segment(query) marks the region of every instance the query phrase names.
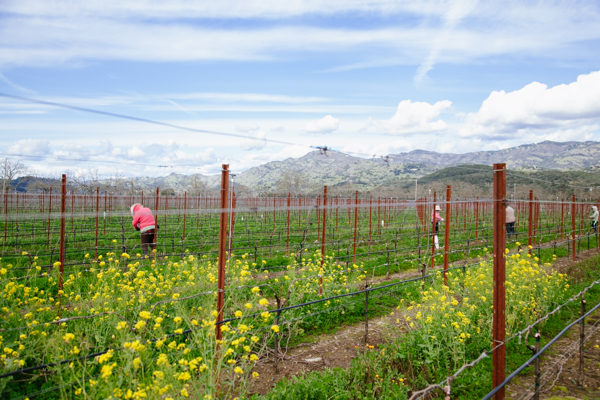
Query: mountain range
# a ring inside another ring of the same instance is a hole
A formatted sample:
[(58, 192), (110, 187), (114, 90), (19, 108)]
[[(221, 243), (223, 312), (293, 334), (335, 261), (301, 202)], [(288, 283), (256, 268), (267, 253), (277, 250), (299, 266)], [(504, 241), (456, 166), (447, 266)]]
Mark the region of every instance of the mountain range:
[[(528, 144), (496, 151), (481, 151), (462, 154), (444, 153), (422, 150), (393, 154), (378, 159), (365, 159), (334, 151), (329, 151), (324, 154), (320, 151), (313, 151), (299, 158), (290, 158), (280, 161), (271, 162), (248, 169), (235, 177), (235, 182), (255, 191), (269, 191), (276, 190), (277, 181), (286, 171), (303, 175), (310, 185), (317, 187), (324, 185), (333, 187), (347, 184), (351, 184), (366, 190), (400, 180), (420, 178), (444, 168), (464, 164), (492, 165), (496, 163), (506, 163), (508, 170), (554, 170), (565, 171), (570, 170), (593, 171), (600, 168), (600, 142), (589, 141), (583, 142), (561, 142), (546, 141), (536, 144)], [(136, 183), (142, 187), (152, 187), (172, 188), (176, 191), (186, 190), (188, 176), (173, 173), (165, 177), (157, 178), (135, 178)], [(210, 176), (196, 175), (198, 179), (205, 183), (209, 188), (216, 188), (220, 183), (220, 176)]]
[[(492, 165), (496, 163), (506, 163), (508, 170), (560, 170), (594, 171), (600, 168), (600, 142), (589, 141), (585, 142), (559, 142), (546, 141), (536, 144), (528, 144), (496, 151), (482, 151), (462, 154), (442, 153), (423, 150), (416, 150), (404, 153), (393, 154), (377, 159), (364, 159), (333, 151), (323, 154), (317, 150), (299, 158), (289, 158), (285, 160), (272, 162), (249, 169), (236, 177), (236, 182), (255, 190), (274, 188), (280, 176), (286, 171), (292, 171), (305, 175), (310, 183), (316, 186), (328, 185), (333, 187), (350, 183), (367, 190), (404, 179), (413, 179), (422, 177), (448, 167), (467, 164)], [(215, 186), (219, 181), (213, 181)]]
[[(254, 192), (288, 192), (291, 188), (282, 186), (289, 180), (296, 180), (304, 191), (320, 188), (324, 185), (334, 188), (339, 187), (352, 187), (358, 190), (368, 190), (387, 185), (395, 186), (399, 183), (421, 178), (446, 168), (459, 165), (485, 165), (490, 166), (495, 163), (506, 163), (508, 170), (535, 171), (583, 171), (592, 172), (600, 168), (600, 142), (589, 141), (583, 142), (561, 142), (545, 141), (537, 144), (528, 144), (496, 151), (481, 151), (462, 154), (444, 153), (422, 150), (393, 154), (380, 158), (365, 159), (334, 151), (313, 151), (301, 157), (271, 162), (249, 169), (235, 176), (234, 181), (238, 188)], [(174, 192), (211, 190), (219, 187), (221, 176), (187, 175), (173, 173), (163, 177), (142, 177), (126, 179), (126, 187), (136, 187), (150, 192), (157, 187)]]

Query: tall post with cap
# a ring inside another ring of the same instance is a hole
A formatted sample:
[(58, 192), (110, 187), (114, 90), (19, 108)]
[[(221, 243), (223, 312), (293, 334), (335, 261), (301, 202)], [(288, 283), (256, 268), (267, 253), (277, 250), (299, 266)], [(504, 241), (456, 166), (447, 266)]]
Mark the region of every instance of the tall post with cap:
[[(505, 379), (505, 344), (506, 329), (505, 306), (505, 278), (506, 280), (505, 263), (506, 231), (505, 232), (506, 209), (506, 167), (503, 162), (502, 164), (494, 164), (493, 169), (493, 227), (494, 231), (493, 235), (494, 245), (493, 251), (494, 255), (493, 264), (493, 349), (492, 359), (493, 365), (492, 374), (493, 388), (499, 386)], [(494, 400), (503, 400), (505, 397), (505, 389), (503, 388), (496, 393)]]
[(229, 164), (222, 164), (221, 189), (219, 236), (218, 269), (218, 282), (217, 305), (216, 337), (217, 341), (222, 340), (221, 321), (223, 321), (224, 296), (225, 276), (226, 247), (227, 243), (227, 214), (228, 202)]

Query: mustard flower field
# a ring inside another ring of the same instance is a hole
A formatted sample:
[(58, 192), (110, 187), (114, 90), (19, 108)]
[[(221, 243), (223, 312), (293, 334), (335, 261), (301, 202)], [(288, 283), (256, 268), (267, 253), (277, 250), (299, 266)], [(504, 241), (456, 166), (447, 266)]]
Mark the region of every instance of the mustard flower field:
[[(134, 260), (126, 253), (109, 252), (92, 262), (93, 267), (86, 271), (64, 274), (64, 291), (58, 291), (58, 268), (42, 273), (34, 258), (30, 268), (24, 270), (5, 263), (0, 269), (1, 291), (0, 374), (45, 365), (49, 367), (0, 379), (0, 393), (20, 394), (52, 388), (52, 398), (121, 398), (125, 399), (216, 398), (216, 391), (228, 397), (244, 396), (249, 381), (261, 378), (250, 370), (279, 331), (275, 315), (266, 311), (277, 307), (275, 297), (285, 296), (287, 304), (296, 304), (319, 297), (319, 288), (325, 297), (352, 290), (365, 276), (357, 264), (348, 269), (326, 258), (321, 266), (320, 254), (306, 255), (299, 266), (292, 254), (287, 269), (275, 276), (258, 272), (256, 264), (248, 261), (246, 255), (231, 258), (227, 265), (225, 318), (233, 320), (220, 325), (224, 338), (219, 344), (215, 340), (217, 263), (191, 256), (171, 261), (168, 256)], [(311, 312), (309, 308), (300, 308), (286, 315), (292, 317)], [(324, 276), (322, 285), (318, 275)]]
[[(0, 349), (0, 375), (8, 375), (0, 380), (0, 395), (12, 399), (39, 398), (114, 399), (249, 398), (254, 380), (269, 379), (252, 370), (256, 362), (273, 357), (273, 350), (302, 339), (318, 317), (331, 323), (348, 316), (354, 308), (359, 314), (364, 312), (360, 298), (354, 303), (346, 298), (328, 298), (363, 290), (369, 274), (363, 266), (337, 264), (330, 255), (322, 258), (319, 252), (289, 256), (289, 264), (276, 273), (260, 268), (268, 261), (253, 262), (245, 255), (231, 257), (226, 266), (227, 276), (225, 295), (224, 323), (217, 328), (216, 292), (217, 264), (213, 261), (190, 255), (176, 259), (168, 256), (144, 257), (115, 252), (106, 253), (93, 260), (87, 255), (91, 268), (75, 272), (65, 272), (63, 291), (58, 291), (58, 264), (45, 273), (33, 256), (28, 266), (0, 262)], [(338, 393), (340, 398), (406, 398), (408, 393), (444, 379), (448, 374), (491, 349), (492, 293), (492, 259), (484, 254), (477, 266), (449, 270), (445, 286), (441, 270), (396, 292), (398, 298), (389, 329), (401, 332), (394, 341), (376, 347), (368, 345), (357, 349), (357, 356), (348, 370), (336, 369), (281, 381), (266, 398), (319, 398)], [(507, 251), (507, 337), (543, 316), (563, 300), (569, 291), (567, 277), (554, 271), (551, 264), (542, 262), (519, 246), (518, 250)], [(482, 392), (490, 385), (488, 373), (474, 370), (466, 374), (473, 380), (480, 379)], [(288, 310), (283, 314), (271, 311), (322, 299), (327, 300)], [(216, 341), (216, 328), (221, 330), (224, 339)], [(468, 386), (458, 380), (458, 393)]]

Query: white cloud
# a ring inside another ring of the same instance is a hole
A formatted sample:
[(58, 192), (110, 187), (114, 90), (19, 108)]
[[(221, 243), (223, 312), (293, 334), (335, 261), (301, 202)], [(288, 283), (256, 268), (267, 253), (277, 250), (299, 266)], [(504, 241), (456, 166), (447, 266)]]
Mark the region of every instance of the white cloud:
[[(143, 1), (133, 6), (127, 1), (91, 1), (81, 5), (69, 2), (30, 1), (1, 2), (0, 49), (3, 55), (0, 65), (19, 66), (77, 65), (87, 61), (104, 60), (125, 60), (163, 62), (205, 60), (271, 60), (289, 55), (292, 48), (295, 52), (337, 53), (367, 49), (365, 59), (372, 60), (373, 49), (383, 50), (377, 63), (413, 65), (423, 63), (425, 70), (435, 63), (448, 62), (459, 64), (478, 59), (509, 54), (545, 55), (562, 61), (573, 43), (600, 39), (599, 9), (586, 0), (548, 1), (541, 5), (536, 2), (509, 1), (501, 2), (488, 1), (473, 8), (470, 0), (448, 2), (435, 0), (394, 2), (384, 1), (336, 1), (326, 7), (319, 1), (301, 2), (266, 2), (259, 5), (235, 1), (218, 2), (217, 6), (192, 5), (199, 2), (177, 1), (173, 2)], [(305, 25), (264, 24), (251, 29), (242, 21), (232, 21), (226, 29), (192, 23), (190, 18), (276, 18), (307, 14), (347, 15), (347, 11), (365, 13), (371, 17), (374, 11), (385, 17), (381, 28), (326, 28), (310, 26), (311, 19), (307, 18)], [(390, 24), (390, 15), (400, 15), (404, 24)], [(591, 60), (595, 55), (589, 52), (583, 55)], [(438, 44), (440, 36), (444, 39), (442, 47)]]
[(23, 139), (13, 143), (13, 144), (8, 147), (8, 153), (17, 155), (40, 156), (47, 155), (50, 151), (50, 144), (48, 140), (40, 139)]
[(399, 103), (396, 113), (390, 120), (385, 120), (375, 121), (369, 120), (366, 126), (361, 130), (370, 130), (375, 129), (381, 131), (381, 133), (391, 135), (410, 135), (420, 133), (443, 131), (447, 128), (447, 124), (438, 117), (442, 111), (450, 107), (452, 103), (447, 100), (439, 101), (434, 104), (430, 104), (425, 102), (413, 102), (410, 100), (404, 100)]
[(249, 132), (256, 131), (260, 129), (260, 126), (256, 124), (235, 124), (235, 130), (239, 132)]
[(495, 91), (483, 102), (479, 111), (467, 114), (464, 118), (464, 124), (457, 129), (460, 136), (467, 137), (497, 138), (507, 139), (521, 136), (527, 133), (549, 134), (556, 131), (576, 128), (582, 126), (593, 126), (600, 118), (600, 70), (586, 75), (580, 75), (576, 81), (567, 85), (563, 84), (550, 88), (546, 85), (535, 81), (518, 90), (511, 92)]
[(141, 150), (138, 146), (135, 146), (127, 150), (127, 156), (130, 158), (140, 158), (145, 156), (146, 154), (145, 152)]
[(318, 120), (314, 120), (306, 124), (305, 131), (309, 133), (331, 133), (339, 128), (339, 119), (335, 118), (330, 115), (328, 115)]
[(248, 136), (252, 137), (252, 139), (249, 138), (242, 141), (242, 148), (247, 151), (252, 150), (259, 150), (265, 147), (267, 143), (266, 138), (266, 133), (261, 130), (257, 130), (248, 132)]
[(100, 142), (100, 149), (99, 149), (101, 153), (109, 153), (113, 150), (113, 146), (112, 142), (108, 139), (101, 139)]
[(74, 152), (81, 153), (83, 149), (83, 146), (80, 144), (73, 142), (72, 142), (62, 146), (62, 149), (68, 152)]
[(434, 66), (438, 59), (440, 52), (442, 52), (447, 45), (447, 41), (450, 33), (460, 21), (464, 18), (474, 9), (478, 2), (478, 0), (456, 0), (448, 3), (448, 8), (443, 17), (444, 22), (442, 31), (439, 32), (427, 57), (417, 70), (414, 79), (415, 83), (418, 85), (421, 81)]
[(306, 14), (328, 15), (353, 12), (372, 14), (391, 15), (402, 13), (408, 13), (420, 15), (440, 15), (439, 1), (431, 0), (416, 2), (412, 1), (384, 0), (357, 1), (345, 0), (330, 0), (325, 8), (321, 1), (291, 0), (283, 2), (278, 0), (265, 0), (252, 4), (237, 0), (223, 0), (216, 2), (192, 2), (185, 0), (171, 0), (167, 2), (159, 0), (139, 0), (135, 2), (124, 2), (120, 0), (88, 0), (77, 4), (67, 0), (56, 0), (50, 3), (43, 0), (23, 0), (3, 3), (0, 10), (7, 12), (37, 16), (51, 16), (58, 17), (66, 15), (82, 17), (87, 16), (98, 16), (114, 18), (149, 18), (162, 19), (185, 18), (223, 18), (227, 19), (254, 18), (276, 19), (293, 17)]
[(216, 158), (214, 149), (209, 148), (202, 152), (190, 153), (185, 152), (181, 150), (174, 151), (171, 155), (163, 158), (164, 162), (173, 164), (173, 165), (194, 163), (205, 164), (209, 163), (214, 162)]

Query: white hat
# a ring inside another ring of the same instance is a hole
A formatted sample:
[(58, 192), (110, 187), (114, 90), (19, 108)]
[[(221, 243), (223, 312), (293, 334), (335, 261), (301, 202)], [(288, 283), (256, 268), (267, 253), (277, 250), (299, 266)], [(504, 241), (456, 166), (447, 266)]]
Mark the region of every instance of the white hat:
[(436, 205), (435, 208), (436, 211), (440, 211), (441, 209), (442, 208), (438, 205)]
[(134, 215), (134, 208), (137, 206), (143, 207), (140, 203), (136, 203), (132, 205), (130, 209), (131, 213), (132, 218)]

